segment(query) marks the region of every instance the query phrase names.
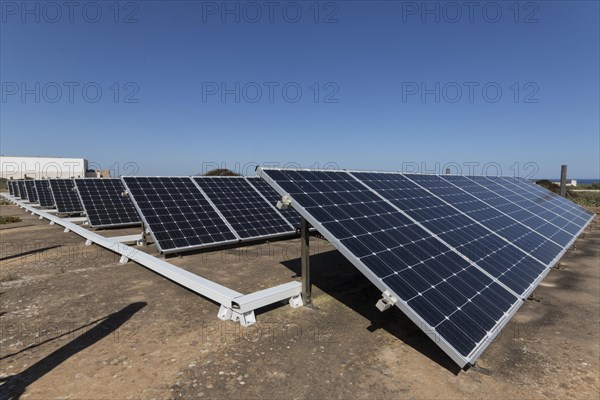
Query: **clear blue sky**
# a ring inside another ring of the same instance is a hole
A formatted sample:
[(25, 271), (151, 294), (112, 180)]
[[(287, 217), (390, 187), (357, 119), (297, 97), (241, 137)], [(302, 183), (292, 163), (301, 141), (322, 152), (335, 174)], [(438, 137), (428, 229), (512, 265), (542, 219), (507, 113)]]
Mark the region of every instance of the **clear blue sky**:
[[(142, 1), (116, 4), (112, 1), (81, 2), (75, 8), (46, 6), (44, 2), (19, 2), (2, 1), (0, 67), (2, 98), (0, 105), (1, 153), (5, 155), (40, 155), (82, 157), (106, 168), (131, 162), (139, 166), (138, 174), (157, 175), (193, 174), (214, 163), (234, 168), (255, 163), (294, 163), (308, 168), (332, 163), (340, 168), (398, 170), (423, 163), (428, 170), (449, 162), (461, 164), (473, 162), (500, 164), (504, 175), (511, 175), (516, 162), (522, 176), (535, 171), (535, 177), (558, 177), (561, 163), (569, 164), (570, 178), (600, 178), (599, 2), (595, 1), (482, 2), (471, 11), (464, 3), (427, 2), (431, 14), (422, 9), (422, 2), (366, 1), (263, 3), (228, 2), (229, 14), (221, 2), (168, 1)], [(527, 163), (535, 163), (539, 170), (526, 169)], [(103, 96), (94, 103), (98, 88)]]

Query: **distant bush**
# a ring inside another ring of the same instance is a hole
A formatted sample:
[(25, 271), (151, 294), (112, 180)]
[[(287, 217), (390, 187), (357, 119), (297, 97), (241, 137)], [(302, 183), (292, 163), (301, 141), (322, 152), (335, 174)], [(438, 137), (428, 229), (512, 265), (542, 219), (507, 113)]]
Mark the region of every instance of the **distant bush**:
[[(582, 206), (587, 207), (600, 207), (600, 192), (575, 192), (571, 189), (581, 188), (579, 186), (575, 188), (567, 187), (567, 198), (572, 201)], [(536, 184), (545, 188), (557, 194), (560, 194), (560, 186), (555, 184), (548, 180), (537, 180)], [(596, 184), (586, 185), (585, 186), (586, 189), (600, 189), (600, 185)]]
[(238, 176), (240, 175), (228, 169), (216, 169), (214, 170), (208, 171), (208, 172), (203, 175), (205, 176)]
[(568, 198), (576, 203), (585, 207), (600, 207), (600, 192), (578, 192), (568, 191)]

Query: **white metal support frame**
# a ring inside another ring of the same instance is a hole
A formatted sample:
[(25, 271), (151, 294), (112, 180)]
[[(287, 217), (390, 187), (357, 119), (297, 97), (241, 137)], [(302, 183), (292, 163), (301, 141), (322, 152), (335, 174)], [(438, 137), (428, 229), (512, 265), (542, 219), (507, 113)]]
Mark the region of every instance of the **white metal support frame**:
[(129, 261), (133, 261), (168, 279), (173, 281), (198, 294), (220, 304), (218, 318), (238, 322), (243, 326), (253, 325), (256, 321), (254, 310), (275, 303), (285, 300), (289, 300), (289, 305), (295, 308), (303, 305), (301, 298), (302, 282), (294, 281), (245, 295), (175, 266), (163, 260), (123, 243), (133, 241), (138, 242), (142, 235), (132, 235), (109, 238), (102, 236), (79, 225), (36, 208), (24, 203), (10, 195), (1, 194), (1, 196), (30, 212), (50, 221), (51, 225), (57, 224), (63, 227), (66, 232), (73, 232), (86, 239), (86, 246), (94, 243), (120, 255), (120, 262), (125, 263)]

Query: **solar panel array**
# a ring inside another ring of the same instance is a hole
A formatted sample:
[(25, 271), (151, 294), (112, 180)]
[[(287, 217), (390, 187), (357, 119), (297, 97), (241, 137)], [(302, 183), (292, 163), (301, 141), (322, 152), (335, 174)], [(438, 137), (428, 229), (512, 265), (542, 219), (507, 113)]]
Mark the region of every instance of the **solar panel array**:
[(381, 290), (390, 292), (398, 301), (396, 305), (438, 344), (460, 366), (473, 363), (578, 235), (593, 218), (593, 213), (524, 181), (504, 178), (479, 178), (415, 175), (392, 173), (259, 169), (259, 174), (281, 195), (291, 195), (293, 207), (330, 241), (364, 274)]
[(35, 180), (35, 187), (38, 198), (38, 201), (41, 207), (45, 207), (46, 208), (54, 206), (54, 201), (48, 180)]
[(8, 180), (7, 182), (7, 186), (9, 191), (9, 193), (12, 197), (14, 195), (13, 182), (12, 180)]
[(292, 224), (288, 222), (269, 200), (243, 177), (122, 177), (123, 182), (144, 222), (148, 227), (159, 250), (164, 253), (179, 252), (219, 245), (232, 244), (242, 241), (264, 239), (296, 234), (296, 230)]
[(93, 228), (125, 226), (138, 225), (141, 223), (138, 215), (129, 197), (123, 195), (125, 189), (122, 182), (118, 179), (88, 178), (86, 179), (75, 179), (75, 186), (88, 220), (88, 224)]
[(84, 210), (76, 191), (74, 181), (71, 179), (51, 179), (49, 181), (51, 190), (56, 208), (59, 213), (82, 213)]
[(268, 203), (256, 189), (248, 183), (244, 177), (194, 177), (193, 179), (198, 185), (209, 200), (218, 210), (228, 223), (241, 239), (260, 238), (274, 236), (278, 234), (288, 234), (295, 229), (282, 216), (274, 206)]

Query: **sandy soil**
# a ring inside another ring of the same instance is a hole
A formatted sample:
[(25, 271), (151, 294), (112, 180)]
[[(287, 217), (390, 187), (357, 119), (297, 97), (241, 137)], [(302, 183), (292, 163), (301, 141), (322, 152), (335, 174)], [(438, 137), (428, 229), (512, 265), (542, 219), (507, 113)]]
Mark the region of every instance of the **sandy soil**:
[[(595, 224), (562, 259), (561, 268), (552, 271), (534, 294), (539, 301), (527, 301), (500, 335), (469, 370), (459, 370), (447, 356), (395, 307), (381, 314), (374, 306), (380, 294), (348, 261), (324, 241), (315, 238), (311, 241), (314, 309), (277, 305), (257, 313), (258, 324), (248, 328), (216, 319), (219, 306), (133, 263), (119, 265), (117, 255), (96, 246), (85, 247), (82, 238), (37, 219), (15, 206), (0, 206), (1, 215), (19, 215), (24, 221), (0, 226), (1, 249), (0, 256), (0, 398), (145, 398), (208, 398), (229, 399), (252, 398), (377, 398), (597, 398), (600, 394), (600, 229)], [(173, 263), (245, 294), (295, 279), (300, 267), (298, 239), (168, 259)], [(100, 232), (107, 235), (135, 233), (136, 229)]]

